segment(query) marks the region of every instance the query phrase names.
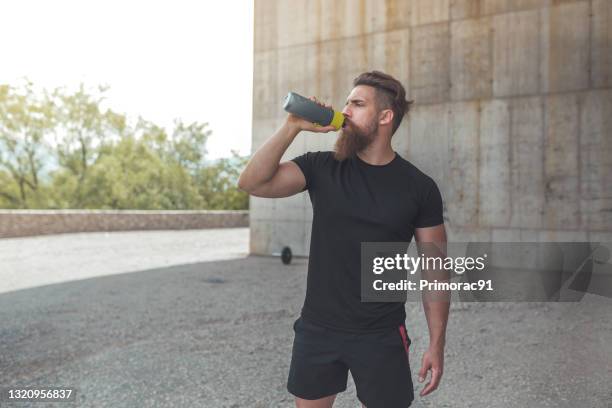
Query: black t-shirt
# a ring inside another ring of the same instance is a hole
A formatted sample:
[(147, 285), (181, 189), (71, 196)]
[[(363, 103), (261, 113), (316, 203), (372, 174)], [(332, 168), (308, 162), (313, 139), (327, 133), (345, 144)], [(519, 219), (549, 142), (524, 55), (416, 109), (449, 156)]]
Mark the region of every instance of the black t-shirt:
[(441, 195), (435, 181), (397, 153), (392, 161), (384, 165), (370, 165), (357, 156), (341, 161), (335, 160), (331, 151), (308, 152), (292, 159), (303, 172), (313, 208), (313, 214), (306, 296), (302, 311), (302, 318), (332, 328), (356, 332), (374, 331), (397, 326), (405, 321), (404, 302), (361, 302), (360, 256), (361, 252), (361, 242), (411, 242), (415, 228), (434, 226), (443, 223), (443, 208)]

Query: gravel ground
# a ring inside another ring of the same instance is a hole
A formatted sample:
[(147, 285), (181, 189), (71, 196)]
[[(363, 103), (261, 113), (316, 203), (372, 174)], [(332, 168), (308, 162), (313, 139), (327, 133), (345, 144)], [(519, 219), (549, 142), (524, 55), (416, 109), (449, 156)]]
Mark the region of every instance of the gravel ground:
[[(111, 265), (140, 265), (148, 268), (152, 259), (182, 259), (159, 252), (171, 248), (174, 253), (180, 250), (181, 233), (176, 233), (169, 245), (146, 241), (153, 253), (138, 252), (138, 260), (123, 259), (140, 245), (123, 237), (107, 240), (127, 247), (116, 253), (113, 245), (77, 250), (72, 260), (64, 259), (60, 265), (71, 265), (75, 280), (7, 292), (0, 295), (0, 387), (25, 386), (74, 386), (77, 390), (77, 403), (13, 404), (0, 406), (159, 407), (293, 407), (293, 400), (285, 388), (293, 336), (292, 324), (298, 315), (304, 296), (307, 259), (299, 258), (286, 267), (275, 257), (236, 256), (241, 251), (227, 250), (229, 258), (127, 273), (109, 272)], [(579, 303), (453, 303), (448, 329), (445, 372), (441, 388), (429, 397), (415, 399), (414, 407), (612, 407), (612, 299), (588, 295)], [(426, 323), (420, 305), (407, 303), (407, 326), (413, 342), (410, 356), (414, 375), (427, 342)], [(44, 269), (22, 281), (11, 268), (28, 272), (27, 263), (58, 271), (51, 245), (35, 261), (2, 255), (2, 276), (13, 276), (9, 282), (29, 282), (43, 275)], [(339, 395), (335, 407), (358, 407), (353, 383), (350, 379), (348, 391)], [(201, 232), (202, 246), (217, 254), (224, 252), (218, 236)], [(34, 242), (41, 249), (47, 248), (43, 238), (19, 239), (25, 247)], [(248, 230), (234, 229), (234, 243), (248, 238)], [(15, 240), (0, 241), (2, 252)], [(93, 274), (91, 256), (108, 268), (95, 265)], [(80, 235), (79, 240), (90, 243), (89, 235)], [(191, 236), (186, 242), (199, 241)]]

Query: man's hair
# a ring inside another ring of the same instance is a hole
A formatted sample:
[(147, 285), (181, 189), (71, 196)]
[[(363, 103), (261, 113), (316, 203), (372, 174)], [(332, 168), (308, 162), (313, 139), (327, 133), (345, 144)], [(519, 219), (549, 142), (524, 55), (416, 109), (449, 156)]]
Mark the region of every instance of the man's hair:
[(394, 113), (393, 117), (392, 136), (400, 125), (403, 118), (404, 114), (408, 112), (413, 101), (407, 101), (405, 89), (401, 83), (390, 75), (374, 70), (375, 71), (365, 72), (356, 77), (353, 81), (353, 86), (363, 85), (367, 85), (375, 88), (376, 92), (376, 99), (377, 107), (379, 111), (390, 108)]

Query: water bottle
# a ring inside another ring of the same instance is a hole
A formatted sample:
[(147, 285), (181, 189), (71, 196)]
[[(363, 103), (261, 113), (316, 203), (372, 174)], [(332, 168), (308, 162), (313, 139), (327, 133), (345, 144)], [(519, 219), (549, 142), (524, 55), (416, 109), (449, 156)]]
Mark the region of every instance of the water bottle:
[(285, 111), (294, 114), (314, 123), (315, 125), (324, 126), (332, 125), (337, 130), (342, 127), (344, 120), (344, 115), (340, 112), (321, 106), (309, 99), (294, 92), (289, 92), (285, 99), (283, 107)]

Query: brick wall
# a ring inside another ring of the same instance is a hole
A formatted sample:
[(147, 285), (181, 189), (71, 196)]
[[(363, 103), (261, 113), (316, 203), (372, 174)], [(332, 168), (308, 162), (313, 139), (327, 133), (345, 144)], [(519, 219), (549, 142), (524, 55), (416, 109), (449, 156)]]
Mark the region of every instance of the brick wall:
[(245, 227), (249, 227), (249, 211), (144, 211), (122, 210), (0, 210), (0, 238), (81, 232), (145, 230), (168, 230)]

